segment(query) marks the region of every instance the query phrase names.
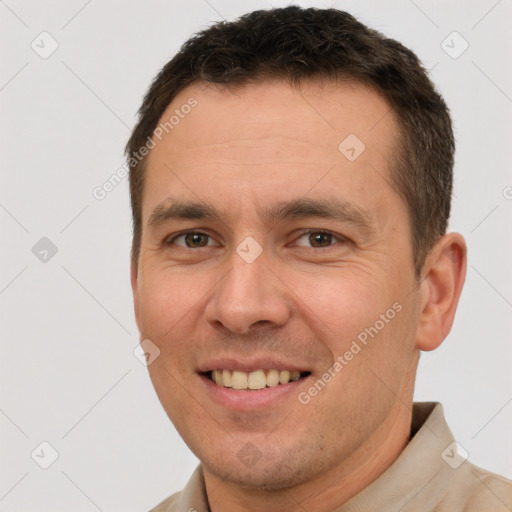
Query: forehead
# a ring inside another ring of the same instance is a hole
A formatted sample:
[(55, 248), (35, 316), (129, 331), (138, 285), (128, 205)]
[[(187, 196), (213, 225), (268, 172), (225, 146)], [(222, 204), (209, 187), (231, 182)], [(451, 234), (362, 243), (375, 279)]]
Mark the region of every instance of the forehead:
[[(395, 123), (392, 110), (386, 100), (368, 86), (355, 82), (311, 82), (295, 87), (284, 81), (264, 81), (259, 83), (233, 88), (211, 84), (197, 83), (182, 90), (167, 108), (160, 121), (160, 125), (171, 119), (175, 123), (164, 138), (173, 140), (174, 147), (168, 147), (171, 154), (182, 154), (188, 150), (203, 149), (206, 144), (212, 144), (208, 151), (214, 151), (224, 143), (233, 141), (233, 134), (237, 134), (244, 159), (251, 140), (267, 138), (266, 145), (269, 150), (273, 148), (282, 154), (289, 145), (285, 141), (292, 142), (294, 151), (302, 145), (307, 152), (309, 143), (313, 142), (330, 153), (337, 150), (341, 137), (352, 133), (375, 148), (374, 141), (390, 131), (395, 132)], [(237, 158), (236, 145), (231, 147), (231, 157)], [(186, 108), (194, 99), (197, 104), (193, 109)], [(252, 147), (255, 151), (259, 145), (253, 143)], [(197, 141), (201, 141), (201, 148), (196, 147)], [(302, 152), (297, 157), (305, 156)]]
[(147, 222), (150, 208), (170, 195), (190, 196), (195, 194), (204, 195), (204, 199), (218, 199), (218, 191), (256, 197), (260, 203), (267, 197), (309, 193), (308, 189), (338, 186), (357, 194), (364, 193), (370, 179), (387, 182), (398, 130), (390, 105), (369, 87), (353, 82), (323, 84), (315, 83), (303, 84), (300, 89), (282, 81), (257, 83), (233, 89), (197, 83), (181, 91), (166, 110), (160, 121), (161, 134), (147, 158), (146, 167), (146, 188), (142, 214)]

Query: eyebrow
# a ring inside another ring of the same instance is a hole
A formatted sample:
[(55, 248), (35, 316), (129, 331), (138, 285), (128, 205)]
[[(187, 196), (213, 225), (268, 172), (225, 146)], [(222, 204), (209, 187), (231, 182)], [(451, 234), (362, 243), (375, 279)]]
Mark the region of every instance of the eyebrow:
[(148, 226), (152, 227), (156, 227), (167, 222), (174, 220), (199, 220), (204, 219), (219, 220), (221, 217), (215, 208), (211, 205), (207, 203), (186, 202), (169, 198), (155, 207), (148, 221)]
[[(374, 225), (372, 218), (367, 211), (348, 201), (344, 201), (334, 198), (313, 199), (309, 198), (300, 198), (295, 200), (279, 202), (266, 209), (257, 209), (258, 216), (265, 222), (274, 224), (289, 219), (321, 218), (351, 224), (364, 231), (369, 233), (373, 231)], [(154, 208), (148, 222), (148, 226), (156, 227), (173, 220), (222, 220), (223, 216), (212, 204), (205, 202), (184, 201), (168, 198)]]

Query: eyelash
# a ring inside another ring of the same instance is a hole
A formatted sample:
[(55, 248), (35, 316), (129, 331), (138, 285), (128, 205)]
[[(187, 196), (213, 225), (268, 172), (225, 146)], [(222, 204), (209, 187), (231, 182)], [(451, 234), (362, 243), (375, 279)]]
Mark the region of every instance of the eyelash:
[[(296, 239), (297, 240), (305, 236), (308, 236), (314, 233), (317, 234), (327, 235), (330, 236), (339, 243), (339, 242), (346, 243), (351, 241), (347, 238), (327, 230), (310, 229), (300, 234)], [(199, 231), (186, 231), (176, 235), (171, 238), (167, 238), (165, 242), (166, 245), (171, 245), (176, 239), (192, 234), (197, 234), (206, 236), (212, 239), (213, 237), (206, 233)], [(311, 245), (309, 248), (315, 249), (326, 249), (331, 247), (335, 245), (334, 243), (327, 246), (318, 248)], [(188, 249), (199, 249), (204, 247), (197, 247), (197, 248), (185, 246), (179, 246)]]

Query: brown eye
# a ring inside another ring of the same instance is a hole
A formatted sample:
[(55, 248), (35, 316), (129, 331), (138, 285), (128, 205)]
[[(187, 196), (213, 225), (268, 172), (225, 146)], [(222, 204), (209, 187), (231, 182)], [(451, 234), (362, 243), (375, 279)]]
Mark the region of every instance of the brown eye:
[(314, 233), (309, 233), (309, 241), (313, 247), (326, 247), (332, 244), (333, 236), (329, 233), (319, 232)]
[(173, 238), (169, 243), (184, 247), (193, 248), (198, 248), (207, 246), (212, 245), (210, 242), (210, 236), (204, 233), (196, 232), (189, 232), (187, 233), (183, 233)]
[(333, 234), (329, 232), (323, 231), (310, 231), (303, 234), (297, 239), (296, 244), (303, 247), (324, 248), (334, 245), (338, 241), (343, 241), (343, 237), (338, 237)]
[(185, 235), (185, 241), (188, 247), (202, 247), (206, 245), (207, 245), (208, 239), (208, 235), (207, 235), (200, 233), (189, 233)]

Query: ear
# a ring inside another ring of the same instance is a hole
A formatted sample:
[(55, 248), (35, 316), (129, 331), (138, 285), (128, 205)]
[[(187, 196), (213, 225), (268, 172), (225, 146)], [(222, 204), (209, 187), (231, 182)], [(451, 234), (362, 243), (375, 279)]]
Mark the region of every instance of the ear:
[(422, 281), (420, 285), (420, 316), (416, 336), (416, 348), (425, 351), (433, 350), (439, 346), (451, 330), (460, 295), (462, 290), (466, 274), (467, 258), (467, 250), (464, 238), (459, 233), (449, 233), (439, 239), (427, 257), (422, 272)]
[(138, 264), (132, 260), (130, 267), (130, 276), (132, 292), (134, 304), (134, 311), (136, 323), (139, 331), (141, 326), (140, 322), (139, 303), (138, 280)]

